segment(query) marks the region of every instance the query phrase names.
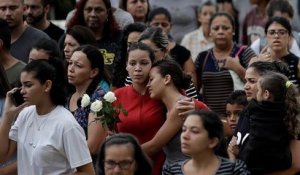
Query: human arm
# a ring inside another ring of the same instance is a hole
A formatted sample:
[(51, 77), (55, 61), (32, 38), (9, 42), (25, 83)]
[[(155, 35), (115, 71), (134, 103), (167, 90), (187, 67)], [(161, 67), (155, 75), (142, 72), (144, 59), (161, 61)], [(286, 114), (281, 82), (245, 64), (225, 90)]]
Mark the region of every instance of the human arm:
[(107, 133), (105, 129), (106, 128), (103, 128), (100, 122), (101, 121), (96, 120), (96, 114), (92, 113), (89, 114), (88, 122), (87, 141), (88, 147), (90, 151), (91, 155), (97, 155), (100, 147), (100, 145), (102, 142), (106, 137)]
[(185, 62), (183, 66), (183, 68), (184, 72), (192, 77), (192, 80), (197, 90), (197, 80), (196, 69), (193, 61), (191, 57), (189, 57)]
[(143, 150), (150, 156), (151, 156), (161, 150), (163, 146), (165, 146), (176, 134), (181, 128), (183, 123), (183, 118), (178, 116), (179, 111), (175, 108), (172, 109), (172, 110), (168, 112), (166, 120), (164, 123), (155, 135), (151, 140), (143, 144), (142, 145)]
[(5, 103), (4, 110), (2, 118), (0, 125), (0, 141), (1, 145), (0, 150), (0, 162), (2, 162), (6, 160), (12, 156), (16, 151), (17, 146), (17, 142), (9, 139), (9, 133), (12, 125), (18, 115), (23, 108), (29, 104), (26, 102), (17, 107), (13, 104), (12, 99), (12, 93), (16, 91), (17, 89), (15, 88), (7, 93)]
[(236, 136), (232, 136), (232, 138), (228, 145), (227, 150), (228, 155), (230, 160), (234, 160), (232, 161), (236, 160), (236, 158), (238, 154), (239, 151), (237, 143), (237, 138)]
[(76, 168), (76, 173), (75, 171), (74, 175), (94, 175), (96, 174), (92, 163), (87, 163), (89, 164), (86, 164)]
[(9, 164), (2, 168), (0, 168), (0, 174), (3, 175), (17, 175), (17, 161), (13, 161), (15, 162)]

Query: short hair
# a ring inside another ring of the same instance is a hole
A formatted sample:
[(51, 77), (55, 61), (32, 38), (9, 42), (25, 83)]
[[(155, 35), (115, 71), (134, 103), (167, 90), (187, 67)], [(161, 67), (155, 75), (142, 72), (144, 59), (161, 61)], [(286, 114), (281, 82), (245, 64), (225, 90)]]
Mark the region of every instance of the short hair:
[(268, 18), (269, 18), (273, 17), (275, 12), (278, 11), (280, 11), (282, 13), (287, 13), (291, 19), (292, 17), (293, 19), (294, 14), (294, 10), (292, 6), (289, 2), (290, 1), (284, 0), (273, 0), (271, 1), (270, 1), (268, 5), (266, 10)]
[(59, 57), (60, 59), (61, 55), (60, 50), (58, 45), (56, 41), (52, 39), (42, 38), (36, 42), (32, 47), (31, 50), (33, 49), (40, 50), (45, 50), (47, 54), (49, 54), (50, 57)]
[(151, 10), (148, 16), (148, 21), (151, 22), (155, 17), (155, 16), (159, 15), (163, 15), (166, 16), (169, 22), (172, 22), (172, 17), (170, 13), (166, 8), (160, 7), (152, 10)]
[(155, 58), (154, 51), (147, 45), (141, 42), (138, 42), (134, 44), (129, 47), (127, 57), (127, 62), (128, 60), (128, 56), (130, 52), (136, 50), (140, 50), (148, 52), (149, 56), (150, 59), (152, 63), (154, 62)]
[(67, 79), (66, 72), (64, 64), (62, 60), (58, 58), (52, 58), (47, 60), (43, 59), (35, 60), (31, 61), (30, 63), (26, 65), (22, 72), (25, 72), (32, 73), (33, 77), (38, 80), (41, 84), (44, 84), (47, 80), (51, 80), (52, 82), (52, 87), (50, 91), (50, 98), (53, 104), (58, 105), (64, 105), (66, 104), (67, 96)]
[(275, 17), (271, 17), (267, 22), (265, 26), (265, 33), (267, 33), (268, 29), (273, 23), (277, 23), (283, 26), (287, 31), (290, 36), (292, 32), (292, 28), (290, 23), (286, 18), (277, 16), (273, 16)]
[(181, 67), (176, 61), (169, 59), (163, 59), (155, 62), (152, 66), (152, 68), (157, 68), (162, 77), (167, 76), (165, 75), (170, 75), (173, 83), (176, 88), (180, 91), (183, 89), (187, 89), (189, 87), (191, 80), (191, 76), (188, 75), (184, 73)]
[(81, 45), (89, 44), (92, 45), (96, 45), (96, 38), (93, 32), (87, 27), (79, 25), (74, 25), (74, 26), (68, 29), (67, 28), (66, 34), (70, 35)]
[(245, 91), (241, 90), (236, 90), (231, 93), (226, 101), (227, 104), (236, 104), (240, 105), (247, 106), (248, 103)]
[(11, 44), (11, 32), (8, 24), (5, 20), (0, 18), (0, 39), (2, 40), (4, 47), (8, 50), (10, 50)]
[(152, 166), (148, 157), (142, 149), (137, 139), (133, 135), (125, 133), (119, 133), (111, 136), (106, 139), (103, 143), (100, 148), (96, 169), (98, 174), (104, 174), (104, 167), (105, 153), (106, 149), (113, 145), (125, 145), (129, 144), (134, 152), (134, 158), (137, 165), (137, 168), (134, 174), (135, 175), (142, 175), (140, 174), (146, 175), (150, 175), (152, 171)]
[(139, 41), (146, 40), (151, 40), (156, 46), (164, 51), (167, 51), (168, 49), (169, 42), (168, 37), (163, 31), (161, 28), (157, 27), (150, 27), (146, 29), (146, 30), (142, 32), (140, 36)]

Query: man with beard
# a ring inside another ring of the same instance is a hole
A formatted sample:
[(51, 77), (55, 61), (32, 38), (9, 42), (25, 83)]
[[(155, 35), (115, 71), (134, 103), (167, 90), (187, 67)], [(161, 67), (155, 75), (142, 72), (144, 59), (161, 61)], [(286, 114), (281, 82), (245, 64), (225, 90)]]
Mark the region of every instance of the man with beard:
[(25, 9), (25, 7), (23, 3), (23, 0), (0, 0), (0, 18), (5, 20), (8, 24), (11, 31), (11, 54), (16, 58), (26, 63), (28, 62), (28, 56), (31, 48), (33, 44), (37, 41), (42, 38), (48, 38), (49, 40), (49, 36), (43, 32), (39, 30), (25, 24), (23, 20), (23, 16)]
[(64, 32), (62, 29), (52, 23), (48, 20), (47, 19), (47, 15), (49, 12), (50, 8), (50, 4), (49, 0), (24, 0), (24, 3), (26, 8), (25, 15), (27, 24), (31, 25), (31, 26), (43, 31), (47, 34), (53, 39), (57, 41), (59, 40), (61, 36)]

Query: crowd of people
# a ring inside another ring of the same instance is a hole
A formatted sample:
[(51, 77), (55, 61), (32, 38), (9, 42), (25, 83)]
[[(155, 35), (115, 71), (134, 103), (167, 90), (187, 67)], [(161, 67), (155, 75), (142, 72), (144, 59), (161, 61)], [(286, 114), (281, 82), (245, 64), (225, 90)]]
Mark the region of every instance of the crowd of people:
[[(104, 0), (77, 0), (73, 10), (66, 16), (65, 31), (47, 19), (52, 8), (50, 0), (0, 0), (0, 175), (32, 175), (59, 174), (114, 175), (118, 174), (135, 175), (155, 175), (232, 174), (236, 175), (259, 174), (300, 174), (300, 96), (299, 92), (300, 80), (300, 34), (292, 21), (295, 16), (299, 16), (300, 4), (291, 0), (249, 0), (250, 5), (244, 21), (240, 21), (241, 10), (235, 0), (160, 1), (150, 0), (120, 0), (116, 1)], [(115, 94), (114, 106), (125, 111), (117, 114), (119, 121), (111, 126), (104, 125), (90, 105), (83, 105), (84, 97), (88, 96), (91, 103), (107, 99), (106, 94), (111, 91)]]

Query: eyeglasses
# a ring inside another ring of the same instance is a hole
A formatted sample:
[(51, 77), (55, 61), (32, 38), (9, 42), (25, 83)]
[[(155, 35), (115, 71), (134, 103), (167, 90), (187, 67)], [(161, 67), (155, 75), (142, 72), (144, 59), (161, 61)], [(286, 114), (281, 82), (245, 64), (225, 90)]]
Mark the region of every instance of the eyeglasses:
[(269, 30), (267, 31), (267, 35), (274, 37), (276, 35), (280, 37), (282, 37), (286, 35), (287, 34), (287, 30), (282, 29), (280, 30), (275, 31), (277, 30)]
[(108, 161), (104, 161), (104, 167), (107, 169), (113, 169), (118, 165), (120, 169), (124, 170), (128, 170), (131, 166), (134, 161), (135, 160), (125, 160), (117, 162), (112, 160), (106, 160)]

